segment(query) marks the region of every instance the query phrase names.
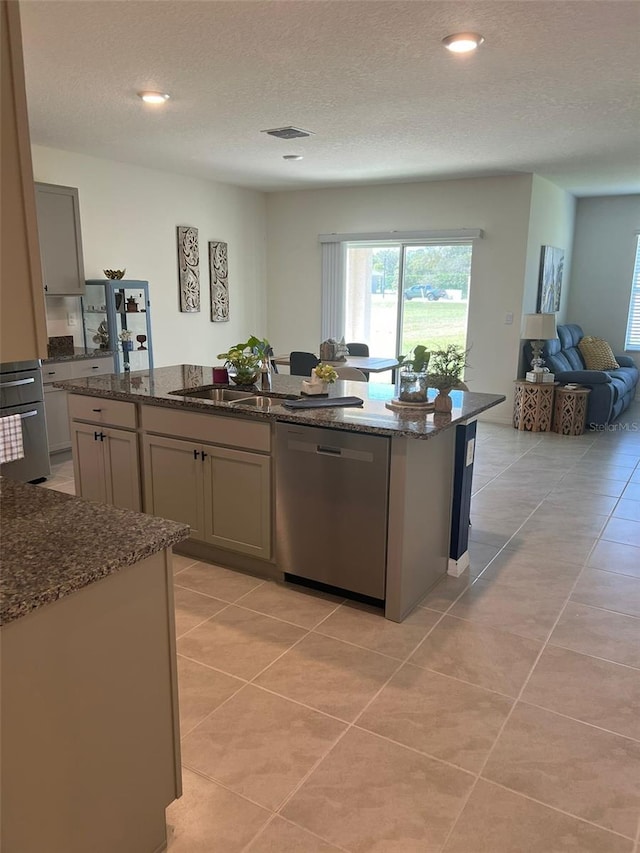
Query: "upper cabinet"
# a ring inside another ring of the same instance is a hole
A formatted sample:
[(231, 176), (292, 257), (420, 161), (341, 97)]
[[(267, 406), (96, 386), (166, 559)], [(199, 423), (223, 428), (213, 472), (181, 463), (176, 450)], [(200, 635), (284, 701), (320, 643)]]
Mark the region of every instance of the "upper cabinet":
[(80, 223), (78, 192), (76, 188), (43, 183), (35, 183), (39, 239), (44, 289), (47, 295), (59, 295), (79, 296), (85, 293), (83, 256)]
[(2, 179), (0, 183), (1, 193), (0, 241), (3, 249), (0, 262), (0, 363), (47, 358), (47, 338), (45, 302), (43, 297), (31, 155), (24, 76), (19, 11), (19, 3), (0, 0), (1, 124), (0, 158)]

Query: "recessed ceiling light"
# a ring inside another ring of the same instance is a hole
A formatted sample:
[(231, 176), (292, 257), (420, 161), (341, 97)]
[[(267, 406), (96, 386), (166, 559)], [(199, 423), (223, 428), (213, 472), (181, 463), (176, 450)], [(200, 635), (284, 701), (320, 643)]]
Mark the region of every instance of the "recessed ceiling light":
[(169, 94), (165, 93), (146, 91), (138, 92), (138, 96), (146, 103), (153, 104), (163, 104), (170, 98)]
[(484, 38), (480, 34), (474, 33), (456, 33), (448, 36), (442, 39), (443, 43), (448, 50), (458, 53), (463, 53), (473, 51), (484, 42)]
[(283, 155), (283, 159), (285, 160), (292, 161), (298, 161), (303, 159), (303, 155), (295, 154), (291, 154), (289, 155)]

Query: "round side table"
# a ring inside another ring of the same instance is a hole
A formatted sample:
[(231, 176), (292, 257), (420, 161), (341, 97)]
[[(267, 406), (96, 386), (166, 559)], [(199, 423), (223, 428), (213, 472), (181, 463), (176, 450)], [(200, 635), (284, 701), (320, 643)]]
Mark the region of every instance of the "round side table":
[(515, 383), (515, 392), (513, 425), (517, 430), (537, 432), (547, 431), (551, 428), (553, 409), (553, 404), (555, 383), (537, 383), (518, 379)]
[(591, 389), (581, 387), (575, 388), (568, 388), (564, 386), (556, 387), (552, 430), (559, 434), (573, 436), (582, 435), (585, 429), (588, 397)]

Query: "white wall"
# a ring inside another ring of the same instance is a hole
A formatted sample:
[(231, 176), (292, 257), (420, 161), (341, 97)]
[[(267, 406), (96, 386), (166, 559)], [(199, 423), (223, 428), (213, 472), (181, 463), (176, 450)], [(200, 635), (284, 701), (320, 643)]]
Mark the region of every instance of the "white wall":
[[(616, 353), (623, 353), (637, 238), (640, 228), (640, 195), (580, 198), (577, 203), (571, 290), (568, 309), (569, 320), (582, 326), (585, 332), (607, 339)], [(640, 353), (629, 352), (636, 362), (640, 367)]]
[[(157, 367), (178, 363), (212, 364), (217, 362), (217, 353), (254, 333), (261, 337), (266, 335), (266, 201), (263, 193), (58, 150), (33, 146), (34, 177), (38, 181), (77, 187), (79, 192), (85, 271), (86, 278), (103, 278), (103, 268), (127, 268), (126, 277), (149, 280), (154, 356)], [(176, 229), (177, 225), (190, 225), (199, 228), (201, 301), (201, 311), (196, 314), (180, 313)], [(230, 322), (210, 322), (208, 255), (208, 240), (224, 240), (229, 245)], [(71, 334), (80, 330), (66, 327), (66, 312), (76, 304), (76, 300), (55, 299), (49, 310), (49, 334)]]
[[(513, 381), (517, 374), (523, 293), (527, 264), (527, 245), (532, 185), (532, 175), (508, 177), (270, 193), (267, 198), (268, 265), (269, 298), (268, 309), (269, 338), (279, 353), (297, 349), (316, 351), (320, 341), (320, 249), (317, 236), (322, 233), (462, 228), (482, 228), (486, 236), (474, 242), (469, 310), (468, 343), (472, 346), (466, 378), (472, 390), (507, 394), (508, 402), (488, 413), (489, 419), (510, 421)], [(504, 323), (507, 312), (515, 315), (512, 325)]]
[(565, 250), (564, 270), (560, 309), (557, 315), (557, 323), (565, 323), (570, 292), (573, 240), (576, 201), (574, 196), (545, 179), (534, 175), (532, 189), (524, 286), (523, 313), (536, 313), (541, 253), (542, 245), (553, 246)]

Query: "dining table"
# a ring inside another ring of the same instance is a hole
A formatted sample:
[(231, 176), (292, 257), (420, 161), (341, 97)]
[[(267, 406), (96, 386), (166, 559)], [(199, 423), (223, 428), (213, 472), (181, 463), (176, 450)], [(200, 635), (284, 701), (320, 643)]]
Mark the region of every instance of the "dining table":
[[(379, 373), (390, 370), (395, 370), (399, 365), (398, 358), (366, 356), (353, 356), (349, 355), (344, 360), (338, 361), (324, 361), (337, 368), (350, 367), (371, 373)], [(290, 355), (276, 355), (272, 360), (277, 366), (289, 366), (290, 362)]]

